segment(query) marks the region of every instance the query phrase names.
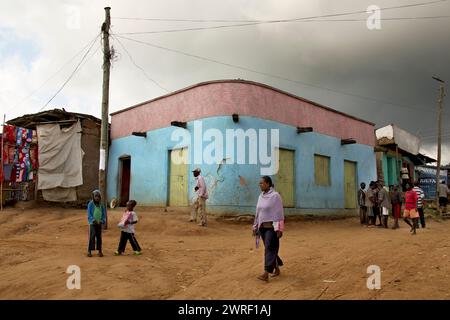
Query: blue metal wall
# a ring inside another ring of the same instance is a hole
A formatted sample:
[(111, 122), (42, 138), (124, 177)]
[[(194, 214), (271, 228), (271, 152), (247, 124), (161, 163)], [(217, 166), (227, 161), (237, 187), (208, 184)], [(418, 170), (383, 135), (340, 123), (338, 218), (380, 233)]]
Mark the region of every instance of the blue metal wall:
[[(211, 128), (219, 129), (225, 138), (225, 129), (279, 129), (280, 139), (280, 148), (295, 150), (295, 181), (296, 207), (314, 209), (344, 209), (344, 160), (357, 162), (357, 184), (376, 180), (376, 167), (375, 154), (371, 146), (355, 144), (341, 146), (340, 139), (312, 132), (297, 134), (296, 128), (272, 121), (249, 117), (240, 116), (238, 123), (234, 123), (230, 116), (201, 119), (203, 132)], [(119, 160), (121, 156), (131, 156), (131, 179), (130, 198), (135, 199), (139, 205), (158, 206), (166, 206), (168, 199), (168, 186), (169, 152), (178, 142), (171, 140), (171, 134), (177, 127), (168, 127), (161, 129), (147, 132), (147, 138), (131, 136), (113, 140), (110, 148), (108, 174), (108, 199), (118, 198)], [(208, 211), (222, 211), (253, 212), (259, 193), (260, 165), (245, 165), (224, 163), (209, 165), (191, 164), (189, 168), (189, 199), (193, 198), (194, 181), (190, 171), (197, 166), (201, 168), (209, 189)], [(331, 157), (330, 168), (331, 186), (324, 187), (316, 186), (314, 182), (314, 157), (315, 153)], [(187, 124), (187, 130), (194, 136), (194, 121)], [(190, 148), (190, 159), (194, 160), (194, 149)], [(210, 143), (205, 141), (203, 147)], [(224, 150), (224, 158), (228, 157)]]

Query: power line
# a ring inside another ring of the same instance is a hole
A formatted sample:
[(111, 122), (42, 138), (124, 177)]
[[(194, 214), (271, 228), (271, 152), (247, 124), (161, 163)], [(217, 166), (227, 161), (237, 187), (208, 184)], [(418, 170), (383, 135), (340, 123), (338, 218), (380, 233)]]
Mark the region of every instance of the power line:
[(101, 39), (100, 38), (99, 45), (95, 48), (97, 49), (93, 50), (91, 55), (86, 58), (82, 64), (81, 63), (80, 69), (84, 67), (98, 52), (100, 49), (102, 45)]
[[(425, 140), (433, 140), (437, 138), (439, 136), (437, 135), (433, 136), (423, 137), (420, 137), (420, 139)], [(447, 134), (443, 134), (442, 137), (450, 137), (450, 133), (445, 133)]]
[[(440, 16), (425, 16), (405, 17), (396, 17), (384, 18), (380, 18), (381, 21), (388, 21), (407, 20), (426, 20), (433, 19), (431, 20), (437, 19), (441, 19), (450, 18), (450, 15), (444, 15)], [(367, 21), (367, 19), (322, 19), (318, 20), (312, 20), (300, 21), (303, 22), (344, 22), (363, 21)]]
[(101, 34), (99, 34), (92, 43), (89, 48), (85, 53), (80, 61), (72, 72), (67, 79), (62, 85), (56, 92), (47, 102), (39, 111), (39, 112), (43, 110), (63, 89), (66, 85), (73, 77), (80, 68), (80, 67), (87, 56), (91, 50), (97, 39), (100, 35)]
[[(437, 128), (430, 128), (422, 130), (422, 128), (418, 129), (420, 130), (417, 130), (416, 135), (420, 135), (427, 136), (435, 134), (437, 134)], [(448, 130), (450, 133), (450, 129), (449, 127), (446, 131)]]
[[(242, 25), (222, 25), (218, 26), (198, 27), (188, 28), (174, 29), (160, 30), (156, 31), (138, 32), (122, 33), (118, 33), (118, 35), (146, 34), (151, 34), (172, 33), (194, 31), (209, 30), (216, 29), (220, 29), (240, 26), (251, 25), (255, 24), (244, 24)], [(450, 18), (450, 14), (446, 16), (430, 16), (408, 17), (402, 17), (382, 18), (379, 20), (384, 21), (394, 21), (417, 20), (430, 20)], [(318, 20), (313, 19), (307, 20), (293, 21), (299, 23), (336, 22), (366, 22), (368, 19), (316, 19)]]
[(417, 130), (417, 134), (428, 134), (436, 132), (436, 130), (438, 129), (430, 127), (432, 128), (428, 128), (422, 129), (424, 128), (420, 128)]
[[(417, 134), (423, 138), (434, 137), (438, 137), (437, 128), (431, 128), (427, 130), (424, 130), (424, 132), (420, 132)], [(446, 129), (441, 132), (446, 134), (450, 134), (450, 128), (444, 128)]]
[[(263, 24), (283, 23), (298, 22), (298, 21), (316, 19), (322, 18), (343, 16), (356, 14), (367, 13), (367, 10), (361, 10), (355, 11), (342, 13), (338, 13), (306, 17), (290, 19), (269, 20), (259, 21), (247, 23), (242, 23), (230, 25), (224, 25), (216, 26), (201, 28), (192, 28), (189, 30), (185, 29), (184, 31), (200, 30), (209, 29), (215, 29), (230, 28), (247, 26), (251, 26)], [(382, 11), (405, 8), (415, 7), (429, 5), (437, 3), (447, 2), (450, 0), (436, 0), (434, 1), (424, 2), (420, 3), (405, 5), (396, 6), (390, 7), (384, 7), (379, 9), (380, 13)], [(145, 31), (143, 32), (134, 32), (120, 33), (117, 35), (147, 34), (157, 33), (155, 31)], [(174, 31), (165, 31), (168, 32), (176, 32)], [(206, 19), (204, 22), (208, 22)]]
[(266, 20), (238, 20), (216, 19), (209, 20), (195, 19), (175, 19), (153, 18), (143, 18), (123, 17), (112, 17), (113, 19), (118, 20), (123, 20), (144, 21), (166, 22), (199, 22), (204, 23), (202, 22), (207, 22), (234, 23), (244, 23), (261, 22), (268, 21)]
[(112, 34), (113, 39), (114, 39), (117, 41), (127, 54), (131, 62), (134, 64), (136, 68), (140, 69), (146, 78), (154, 84), (155, 84), (160, 88), (166, 92), (170, 92), (156, 81), (150, 77), (148, 75), (144, 69), (135, 62), (135, 61), (129, 52), (123, 44), (118, 38), (113, 35)]
[[(200, 23), (209, 22), (232, 23), (267, 23), (277, 21), (295, 20), (304, 19), (309, 19), (321, 17), (326, 17), (340, 15), (348, 15), (362, 13), (368, 13), (365, 9), (364, 11), (358, 11), (349, 13), (337, 14), (332, 14), (324, 16), (317, 16), (306, 18), (302, 18), (270, 20), (262, 20), (264, 19), (256, 20), (242, 20), (218, 19), (184, 19), (162, 18), (149, 18), (127, 17), (113, 17), (113, 19), (122, 20), (150, 21), (163, 22), (202, 22)], [(427, 5), (441, 2), (445, 2), (448, 0), (441, 0), (439, 1), (434, 1), (414, 4), (397, 6), (392, 7), (380, 8), (380, 10), (387, 10), (418, 6)]]
[(85, 63), (86, 65), (88, 61), (89, 62), (99, 51), (100, 50), (102, 45), (101, 44), (100, 42), (99, 44), (96, 49), (95, 49), (91, 55), (91, 56), (86, 59), (84, 64), (83, 65), (83, 66), (80, 67), (83, 67), (84, 66)]
[(98, 34), (96, 37), (92, 39), (84, 46), (73, 56), (66, 61), (58, 70), (44, 81), (40, 86), (35, 89), (17, 104), (7, 110), (8, 113), (10, 110), (18, 108), (20, 106), (37, 92), (41, 89), (51, 80), (58, 74), (68, 65), (79, 55), (88, 47), (97, 40), (98, 36)]
[[(434, 133), (436, 134), (430, 134), (422, 136), (420, 137), (423, 139), (436, 138), (438, 137), (438, 133)], [(450, 130), (446, 130), (442, 132), (444, 133), (442, 134), (449, 135), (450, 135)]]
[(295, 80), (280, 76), (263, 72), (249, 68), (228, 63), (213, 59), (192, 54), (169, 48), (138, 40), (126, 37), (120, 36), (116, 34), (115, 36), (124, 39), (138, 43), (144, 44), (151, 47), (160, 49), (172, 52), (186, 56), (195, 58), (201, 60), (210, 62), (246, 71), (278, 79), (295, 83), (302, 85), (328, 91), (341, 94), (358, 98), (370, 101), (375, 102), (401, 107), (423, 112), (427, 110), (415, 108), (405, 105), (396, 104), (391, 102), (378, 99), (350, 93), (345, 92), (304, 82), (297, 80)]
[[(433, 140), (437, 138), (439, 136), (435, 135), (437, 136), (423, 137), (420, 139), (424, 140)], [(443, 134), (442, 137), (450, 137), (450, 133), (446, 133), (448, 134)]]

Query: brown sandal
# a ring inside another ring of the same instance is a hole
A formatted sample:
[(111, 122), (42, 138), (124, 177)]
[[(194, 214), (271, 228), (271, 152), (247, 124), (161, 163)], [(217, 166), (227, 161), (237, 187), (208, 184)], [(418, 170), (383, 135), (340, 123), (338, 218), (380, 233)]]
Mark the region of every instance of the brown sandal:
[(273, 278), (274, 277), (280, 276), (281, 273), (279, 269), (277, 270), (275, 270), (273, 274), (269, 275)]
[(265, 274), (258, 276), (257, 279), (267, 282), (269, 281), (269, 277), (264, 275)]

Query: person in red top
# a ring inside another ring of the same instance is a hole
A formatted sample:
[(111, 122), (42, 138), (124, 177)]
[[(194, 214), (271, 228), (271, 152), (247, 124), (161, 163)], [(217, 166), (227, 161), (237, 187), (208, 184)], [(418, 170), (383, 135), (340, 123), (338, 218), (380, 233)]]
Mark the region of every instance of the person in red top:
[[(419, 217), (420, 216), (417, 210), (417, 202), (418, 198), (417, 194), (412, 188), (410, 184), (406, 184), (406, 189), (407, 191), (405, 195), (405, 208), (403, 218), (404, 216), (404, 220), (411, 228), (410, 232), (414, 235), (416, 234), (416, 228)], [(408, 219), (408, 218), (412, 218), (412, 224)]]

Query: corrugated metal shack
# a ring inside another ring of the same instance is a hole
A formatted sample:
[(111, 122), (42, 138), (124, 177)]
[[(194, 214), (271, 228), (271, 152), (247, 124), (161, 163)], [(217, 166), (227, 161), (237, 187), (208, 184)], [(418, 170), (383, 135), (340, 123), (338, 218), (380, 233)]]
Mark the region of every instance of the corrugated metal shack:
[(377, 170), (378, 180), (384, 181), (386, 185), (390, 186), (397, 185), (404, 185), (405, 179), (402, 179), (402, 176), (408, 176), (407, 182), (411, 184), (419, 179), (417, 166), (422, 166), (437, 161), (427, 156), (419, 153), (421, 142), (420, 138), (405, 130), (393, 124), (377, 129), (375, 133), (376, 134), (377, 142), (375, 149), (377, 161)]

